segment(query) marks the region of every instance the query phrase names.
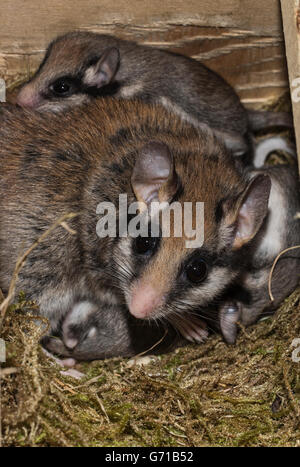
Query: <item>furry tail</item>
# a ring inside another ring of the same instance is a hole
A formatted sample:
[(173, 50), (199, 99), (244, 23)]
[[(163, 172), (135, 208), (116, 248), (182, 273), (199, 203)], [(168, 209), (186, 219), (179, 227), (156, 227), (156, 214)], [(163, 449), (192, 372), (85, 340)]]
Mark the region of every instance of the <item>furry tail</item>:
[(293, 128), (293, 119), (292, 114), (285, 112), (281, 112), (263, 111), (247, 110), (248, 116), (250, 129), (254, 132), (261, 130), (267, 130), (273, 128)]
[(296, 147), (291, 143), (289, 143), (283, 138), (279, 136), (277, 137), (271, 137), (264, 139), (256, 144), (254, 156), (253, 164), (255, 168), (259, 168), (263, 166), (268, 155), (272, 152), (280, 150), (286, 152), (296, 158)]

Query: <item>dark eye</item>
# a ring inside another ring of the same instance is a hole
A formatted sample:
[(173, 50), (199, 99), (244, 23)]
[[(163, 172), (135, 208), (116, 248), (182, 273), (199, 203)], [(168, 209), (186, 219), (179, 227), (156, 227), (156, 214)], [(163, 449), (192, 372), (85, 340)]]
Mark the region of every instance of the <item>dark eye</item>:
[(61, 78), (54, 82), (50, 87), (51, 91), (55, 94), (62, 97), (65, 96), (70, 95), (72, 91), (72, 84), (69, 79), (63, 78)]
[(147, 237), (142, 237), (140, 236), (134, 239), (134, 250), (139, 254), (145, 254), (153, 251), (155, 248), (157, 244), (157, 238)]
[(190, 282), (198, 284), (205, 280), (207, 276), (208, 272), (208, 267), (205, 261), (201, 259), (195, 259), (187, 266), (185, 271), (187, 277)]

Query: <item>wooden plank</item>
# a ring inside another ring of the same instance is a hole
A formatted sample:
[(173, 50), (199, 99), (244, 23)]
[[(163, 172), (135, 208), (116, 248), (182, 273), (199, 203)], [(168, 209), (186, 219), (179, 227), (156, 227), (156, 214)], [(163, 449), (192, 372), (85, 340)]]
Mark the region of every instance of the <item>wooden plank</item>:
[(147, 25), (164, 29), (167, 25), (193, 25), (206, 27), (213, 26), (241, 29), (264, 35), (280, 35), (281, 25), (279, 0), (217, 0), (213, 1), (209, 0), (167, 0), (163, 1), (159, 0), (135, 0), (129, 2), (125, 0), (100, 0), (66, 0), (62, 2), (58, 0), (45, 0), (41, 2), (37, 0), (11, 0), (7, 2), (1, 2), (1, 25), (0, 48), (3, 53), (18, 53), (20, 49), (29, 51), (34, 49), (37, 51), (40, 45), (45, 46), (53, 36), (79, 27), (83, 29), (110, 27), (118, 25), (134, 26), (143, 28)]
[(284, 30), (289, 76), (292, 99), (294, 123), (298, 153), (299, 169), (300, 174), (300, 0), (281, 0), (281, 4)]
[(1, 5), (0, 56), (0, 78), (5, 79), (9, 88), (28, 78), (35, 71), (48, 43), (57, 35), (76, 29), (89, 30), (102, 33), (111, 33), (123, 38), (133, 39), (143, 43), (165, 48), (192, 56), (200, 60), (219, 73), (233, 85), (244, 102), (250, 105), (259, 103), (264, 100), (278, 98), (288, 87), (280, 12), (279, 0), (216, 0), (186, 0), (152, 0), (152, 2), (137, 0), (130, 2), (122, 0), (109, 1), (89, 0), (67, 0), (63, 2), (56, 0), (37, 1), (11, 0)]

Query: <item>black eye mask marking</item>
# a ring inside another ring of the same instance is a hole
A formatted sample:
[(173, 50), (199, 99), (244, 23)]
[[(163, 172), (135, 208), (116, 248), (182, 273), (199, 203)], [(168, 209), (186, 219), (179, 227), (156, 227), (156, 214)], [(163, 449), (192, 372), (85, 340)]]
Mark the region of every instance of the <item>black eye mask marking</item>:
[[(157, 235), (151, 234), (151, 226), (149, 223), (148, 228), (148, 235), (147, 237), (139, 236), (135, 238), (133, 238), (132, 247), (134, 253), (140, 256), (144, 256), (145, 258), (151, 256), (157, 251), (160, 241), (160, 236), (155, 236)], [(161, 233), (159, 230), (159, 235), (161, 235)]]
[(210, 253), (203, 249), (201, 249), (193, 252), (183, 263), (179, 272), (178, 279), (186, 285), (195, 286), (199, 285), (204, 282), (208, 275), (211, 268), (214, 264), (214, 257)]
[(81, 90), (81, 81), (79, 78), (70, 76), (65, 76), (58, 78), (50, 84), (48, 88), (49, 92), (48, 97), (66, 98), (77, 93)]
[(131, 243), (132, 253), (133, 269), (136, 273), (138, 277), (139, 275), (147, 263), (152, 260), (152, 259), (156, 254), (159, 250), (160, 243), (161, 241), (161, 237), (151, 236), (150, 224), (148, 230), (148, 236), (146, 237), (139, 236), (136, 238), (132, 238)]
[(157, 246), (158, 240), (157, 238), (149, 237), (144, 237), (138, 236), (140, 237), (135, 238), (133, 244), (133, 248), (134, 252), (140, 255), (148, 255), (152, 254), (155, 250)]
[(179, 273), (178, 279), (186, 285), (197, 286), (204, 282), (208, 276), (213, 267), (222, 267), (230, 269), (235, 269), (237, 260), (242, 264), (242, 260), (241, 256), (237, 257), (233, 252), (221, 252), (218, 254), (212, 253), (204, 248), (194, 251), (187, 260), (185, 260)]
[(192, 283), (196, 285), (199, 284), (205, 280), (208, 274), (208, 266), (204, 259), (200, 258), (194, 258), (185, 268), (185, 274), (188, 280)]

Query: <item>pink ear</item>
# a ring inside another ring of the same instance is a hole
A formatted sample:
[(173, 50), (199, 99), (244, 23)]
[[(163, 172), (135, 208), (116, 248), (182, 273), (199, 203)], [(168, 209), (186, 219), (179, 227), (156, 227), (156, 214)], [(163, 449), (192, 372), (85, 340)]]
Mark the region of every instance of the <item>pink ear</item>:
[(255, 237), (261, 227), (264, 220), (268, 212), (268, 204), (271, 187), (271, 180), (268, 175), (260, 174), (251, 180), (246, 189), (235, 203), (231, 203), (231, 208), (225, 209), (225, 223), (230, 227), (234, 227), (235, 234), (232, 245), (232, 249), (238, 249)]
[(151, 141), (141, 149), (136, 160), (131, 179), (132, 187), (138, 201), (142, 201), (147, 205), (153, 201), (168, 201), (173, 197), (177, 190), (178, 184), (178, 178), (174, 168), (173, 158), (167, 145), (161, 142), (155, 141)]
[(117, 71), (119, 65), (120, 59), (120, 55), (118, 49), (114, 47), (112, 47), (105, 50), (101, 57), (96, 64), (89, 67), (85, 72), (83, 79), (83, 81), (86, 85), (100, 88), (110, 83), (114, 77)]

